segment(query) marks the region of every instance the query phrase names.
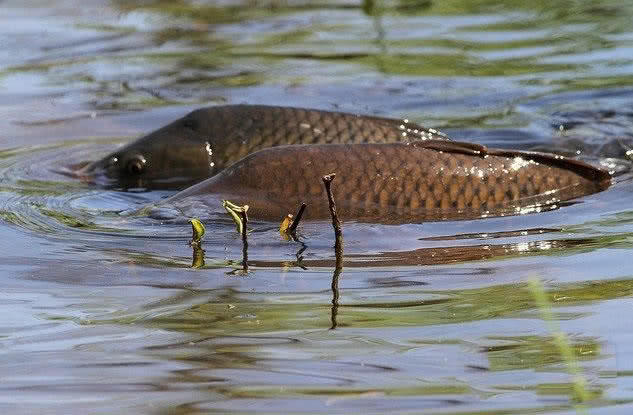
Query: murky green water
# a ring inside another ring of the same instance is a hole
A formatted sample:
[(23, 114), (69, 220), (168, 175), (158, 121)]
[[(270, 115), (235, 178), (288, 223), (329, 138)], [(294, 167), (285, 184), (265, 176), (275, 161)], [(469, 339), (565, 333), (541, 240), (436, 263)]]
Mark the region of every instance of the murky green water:
[[(617, 1), (435, 1), (423, 0), (375, 1), (228, 0), (219, 2), (66, 0), (21, 2), (0, 1), (0, 305), (0, 407), (8, 413), (115, 413), (140, 414), (257, 413), (440, 413), (444, 414), (627, 413), (633, 405), (633, 337), (628, 316), (633, 305), (633, 211), (629, 208), (633, 187), (628, 162), (621, 159), (633, 141), (633, 4)], [(300, 232), (303, 244), (281, 240), (273, 224), (253, 223), (249, 243), (249, 273), (241, 273), (242, 242), (229, 222), (208, 224), (203, 268), (193, 269), (189, 225), (123, 217), (118, 213), (160, 199), (170, 192), (124, 193), (92, 187), (64, 174), (70, 166), (96, 159), (121, 144), (171, 121), (196, 107), (224, 103), (282, 104), (403, 117), (444, 130), (455, 138), (515, 149), (537, 148), (567, 153), (622, 171), (613, 188), (556, 211), (508, 218), (395, 226), (344, 223), (345, 253), (342, 271), (337, 274), (330, 223), (305, 223)], [(527, 284), (532, 277), (545, 284), (555, 323), (547, 322)], [(571, 362), (558, 347), (563, 333), (580, 370), (576, 378), (570, 374)], [(586, 384), (584, 396), (577, 393), (578, 377)]]

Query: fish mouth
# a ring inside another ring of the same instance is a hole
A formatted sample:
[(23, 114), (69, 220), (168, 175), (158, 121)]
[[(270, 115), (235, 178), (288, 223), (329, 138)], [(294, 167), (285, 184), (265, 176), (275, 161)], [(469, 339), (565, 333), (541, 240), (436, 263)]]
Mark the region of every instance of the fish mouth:
[(101, 166), (99, 161), (82, 161), (82, 162), (61, 166), (54, 170), (55, 173), (74, 179), (86, 184), (99, 186), (100, 187), (110, 187), (114, 181), (108, 177), (105, 169)]
[(58, 167), (53, 171), (56, 173), (68, 177), (82, 180), (82, 181), (90, 176), (94, 176), (94, 173), (92, 173), (92, 168), (93, 162), (85, 161), (81, 162)]
[(166, 177), (161, 175), (155, 176), (147, 174), (143, 174), (136, 176), (131, 176), (119, 175), (105, 168), (102, 160), (92, 162), (88, 161), (59, 167), (54, 172), (79, 181), (82, 183), (104, 189), (126, 191), (133, 189), (142, 191), (159, 190), (181, 190), (207, 178), (209, 175), (197, 174), (191, 174), (185, 170), (175, 172), (171, 175)]

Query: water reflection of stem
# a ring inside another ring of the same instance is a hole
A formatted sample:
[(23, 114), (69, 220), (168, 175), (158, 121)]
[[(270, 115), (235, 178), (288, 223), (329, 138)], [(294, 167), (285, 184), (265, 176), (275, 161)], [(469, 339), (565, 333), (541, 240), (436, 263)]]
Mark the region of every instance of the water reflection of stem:
[(303, 242), (299, 240), (296, 241), (301, 244), (301, 248), (297, 251), (296, 256), (297, 260), (296, 262), (296, 266), (297, 266), (304, 270), (305, 270), (309, 269), (302, 263), (304, 258), (302, 254), (307, 249), (307, 245)]
[[(587, 402), (590, 398), (590, 394), (586, 387), (587, 382), (580, 369), (571, 346), (567, 337), (556, 323), (547, 294), (539, 278), (531, 278), (528, 282), (528, 287), (542, 316), (554, 338), (554, 342), (557, 347), (568, 372), (572, 377), (572, 382), (574, 397), (578, 402)], [(586, 407), (582, 405), (576, 405), (575, 409), (578, 414), (586, 414)]]
[(205, 260), (204, 258), (205, 252), (201, 247), (201, 245), (192, 245), (193, 250), (192, 259), (192, 263), (191, 268), (195, 268), (196, 269), (201, 268), (205, 266)]
[(335, 244), (335, 253), (336, 257), (335, 268), (332, 278), (331, 288), (332, 292), (331, 325), (330, 329), (337, 329), (337, 319), (339, 303), (339, 298), (340, 296), (338, 284), (340, 275), (342, 271), (343, 261), (343, 253), (342, 238), (337, 238)]

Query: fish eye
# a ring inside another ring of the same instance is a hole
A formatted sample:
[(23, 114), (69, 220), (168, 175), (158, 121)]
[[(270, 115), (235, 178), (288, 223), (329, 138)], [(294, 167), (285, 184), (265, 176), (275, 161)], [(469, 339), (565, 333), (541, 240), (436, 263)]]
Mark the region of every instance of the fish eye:
[(145, 157), (140, 156), (138, 156), (134, 158), (130, 160), (129, 160), (126, 166), (127, 172), (134, 175), (138, 175), (142, 173), (145, 167), (146, 161)]

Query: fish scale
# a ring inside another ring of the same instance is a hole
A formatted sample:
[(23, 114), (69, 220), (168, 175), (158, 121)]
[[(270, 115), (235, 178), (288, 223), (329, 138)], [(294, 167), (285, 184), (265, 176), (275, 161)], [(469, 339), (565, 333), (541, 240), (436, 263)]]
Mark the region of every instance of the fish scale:
[[(157, 180), (167, 184), (182, 183), (178, 178), (186, 180), (211, 178), (174, 196), (176, 201), (192, 195), (207, 200), (212, 194), (225, 195), (235, 201), (250, 204), (252, 216), (277, 220), (304, 202), (309, 203), (308, 217), (323, 218), (329, 215), (320, 176), (334, 171), (339, 175), (334, 188), (343, 217), (376, 221), (415, 221), (445, 219), (462, 219), (519, 213), (530, 208), (554, 207), (558, 203), (605, 189), (610, 183), (610, 174), (586, 164), (552, 155), (486, 148), (480, 145), (450, 141), (442, 133), (400, 120), (325, 111), (279, 107), (236, 105), (200, 109), (136, 141), (87, 168), (87, 172), (105, 171), (107, 176), (129, 181), (134, 187), (147, 187)], [(137, 169), (142, 162), (142, 173), (135, 176), (129, 173)]]
[(216, 132), (231, 137), (234, 131), (242, 129), (240, 124), (248, 123), (251, 138), (247, 144), (231, 146), (224, 153), (221, 165), (229, 165), (246, 155), (264, 148), (281, 145), (323, 143), (356, 143), (379, 142), (395, 142), (410, 139), (443, 139), (448, 138), (443, 133), (435, 132), (420, 126), (401, 120), (333, 112), (282, 107), (252, 106), (226, 106), (206, 109), (222, 113), (221, 117), (224, 121)]
[[(127, 145), (85, 168), (82, 174), (104, 174), (124, 185), (128, 183), (135, 187), (161, 187), (160, 182), (169, 183), (179, 177), (186, 181), (195, 181), (210, 177), (251, 153), (273, 146), (300, 144), (348, 144), (379, 142), (391, 142), (432, 139), (447, 139), (448, 137), (442, 133), (402, 120), (309, 109), (254, 105), (229, 105), (199, 109)], [(141, 174), (133, 174), (130, 166), (138, 165), (140, 159), (143, 170)]]
[(250, 155), (221, 173), (170, 198), (166, 203), (190, 203), (191, 198), (203, 199), (210, 195), (221, 195), (239, 203), (249, 204), (251, 216), (266, 219), (278, 219), (295, 210), (303, 202), (308, 203), (307, 218), (327, 218), (329, 211), (321, 180), (323, 175), (335, 172), (337, 176), (333, 189), (341, 217), (386, 222), (463, 219), (487, 216), (516, 214), (532, 208), (554, 208), (558, 203), (603, 190), (610, 185), (610, 174), (580, 161), (539, 153), (490, 149), (465, 143), (432, 140), (427, 142), (379, 144), (288, 146), (266, 149)]

